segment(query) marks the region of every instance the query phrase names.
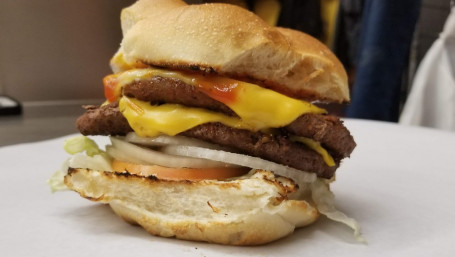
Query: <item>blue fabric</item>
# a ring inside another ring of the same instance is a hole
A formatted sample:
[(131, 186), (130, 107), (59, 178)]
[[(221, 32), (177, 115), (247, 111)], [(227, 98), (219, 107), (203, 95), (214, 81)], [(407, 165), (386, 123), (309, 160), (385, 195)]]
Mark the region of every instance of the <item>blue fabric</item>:
[(399, 114), (399, 107), (402, 78), (408, 60), (410, 47), (420, 8), (420, 0), (366, 0), (363, 13), (362, 28), (360, 36), (360, 44), (355, 81), (352, 92), (352, 101), (346, 112), (346, 117), (391, 121), (397, 121)]

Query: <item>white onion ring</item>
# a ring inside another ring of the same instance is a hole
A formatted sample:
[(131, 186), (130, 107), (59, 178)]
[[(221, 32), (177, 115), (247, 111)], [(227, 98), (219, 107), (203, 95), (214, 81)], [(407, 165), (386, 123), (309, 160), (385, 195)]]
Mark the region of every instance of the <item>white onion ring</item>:
[(154, 137), (143, 137), (139, 136), (134, 132), (129, 132), (125, 137), (125, 141), (137, 144), (148, 146), (156, 146), (177, 145), (194, 146), (211, 149), (220, 150), (228, 150), (228, 148), (224, 147), (197, 139), (183, 136), (174, 136), (162, 135)]
[(167, 167), (176, 168), (186, 167), (187, 168), (211, 168), (232, 166), (221, 162), (204, 159), (172, 155), (135, 145), (114, 137), (110, 137), (113, 146), (107, 148), (108, 154), (112, 155), (113, 157), (122, 161), (136, 162), (140, 164), (158, 165)]
[(162, 135), (154, 137), (143, 137), (139, 136), (134, 132), (129, 132), (125, 137), (125, 141), (126, 141), (143, 145), (152, 146), (176, 145), (188, 145), (204, 147), (213, 145), (202, 141), (195, 139), (182, 136), (172, 136)]
[(303, 171), (283, 165), (279, 164), (256, 157), (223, 151), (191, 146), (182, 146), (170, 145), (162, 148), (162, 151), (169, 154), (190, 157), (199, 158), (223, 162), (247, 167), (255, 169), (259, 169), (271, 171), (278, 175), (290, 178), (297, 182), (313, 183), (316, 179), (316, 174)]
[(106, 151), (108, 155), (112, 157), (112, 158), (120, 161), (133, 163), (138, 164), (148, 164), (143, 161), (134, 157), (134, 156), (128, 154), (123, 151), (116, 148), (111, 145), (107, 145), (109, 146), (106, 146)]

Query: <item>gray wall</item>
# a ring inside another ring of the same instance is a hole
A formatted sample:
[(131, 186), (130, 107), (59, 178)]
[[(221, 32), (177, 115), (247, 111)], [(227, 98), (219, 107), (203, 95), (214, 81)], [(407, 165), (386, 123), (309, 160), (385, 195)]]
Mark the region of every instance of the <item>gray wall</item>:
[(110, 58), (118, 48), (121, 38), (119, 14), (122, 7), (130, 5), (135, 0), (79, 0), (75, 1), (55, 0), (0, 0), (0, 93), (9, 95), (21, 101), (46, 101), (102, 98), (103, 94), (101, 79), (110, 72), (108, 64)]

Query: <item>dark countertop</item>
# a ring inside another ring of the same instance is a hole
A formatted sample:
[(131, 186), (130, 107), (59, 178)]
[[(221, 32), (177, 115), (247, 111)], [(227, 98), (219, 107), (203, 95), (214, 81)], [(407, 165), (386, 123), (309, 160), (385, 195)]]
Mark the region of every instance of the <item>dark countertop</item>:
[(77, 133), (75, 122), (78, 116), (84, 112), (82, 104), (100, 104), (103, 100), (89, 100), (84, 102), (76, 101), (66, 102), (34, 103), (24, 104), (22, 115), (8, 116), (0, 116), (0, 147), (3, 146), (22, 143), (39, 141), (58, 137), (74, 133)]

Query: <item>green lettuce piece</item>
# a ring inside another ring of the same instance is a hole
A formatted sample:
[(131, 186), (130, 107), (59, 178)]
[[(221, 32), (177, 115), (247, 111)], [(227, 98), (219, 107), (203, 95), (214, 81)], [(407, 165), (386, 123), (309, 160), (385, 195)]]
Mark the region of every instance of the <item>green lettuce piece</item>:
[(93, 140), (84, 136), (75, 136), (64, 141), (64, 150), (72, 156), (65, 161), (59, 169), (54, 172), (47, 182), (53, 192), (65, 190), (69, 190), (64, 183), (64, 177), (67, 175), (68, 167), (87, 168), (98, 169), (108, 171), (112, 170), (110, 165), (111, 161), (110, 158), (105, 151), (101, 150)]
[(95, 155), (104, 153), (93, 140), (84, 136), (78, 136), (65, 140), (64, 145), (64, 150), (68, 153), (72, 155), (85, 152), (88, 156), (93, 156)]
[(67, 173), (68, 168), (69, 164), (69, 159), (68, 159), (61, 165), (60, 169), (56, 170), (52, 175), (47, 181), (47, 182), (51, 189), (52, 193), (56, 192), (57, 191), (61, 191), (68, 190), (67, 186), (64, 183), (64, 178)]

